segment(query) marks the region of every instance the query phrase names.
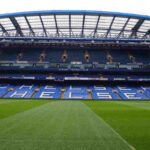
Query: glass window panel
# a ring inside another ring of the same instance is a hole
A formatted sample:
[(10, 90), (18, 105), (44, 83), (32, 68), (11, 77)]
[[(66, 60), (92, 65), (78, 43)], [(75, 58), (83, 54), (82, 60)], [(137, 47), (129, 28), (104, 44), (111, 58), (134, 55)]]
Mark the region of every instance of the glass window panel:
[(105, 37), (105, 36), (107, 32), (107, 30), (101, 30), (95, 34), (97, 35), (95, 36)]
[(71, 19), (72, 21), (77, 20), (83, 20), (83, 15), (71, 15)]
[(33, 34), (29, 31), (31, 30), (22, 30), (23, 34), (26, 36), (33, 36)]
[(11, 36), (15, 36), (16, 35), (16, 31), (14, 30), (10, 31), (8, 31), (8, 34)]
[(48, 16), (41, 16), (41, 17), (44, 22), (50, 22), (48, 21), (53, 22), (56, 21), (54, 19), (54, 15), (50, 15)]
[(85, 16), (85, 22), (84, 26), (85, 28), (88, 27), (86, 28), (90, 27), (95, 28), (97, 23), (98, 17), (99, 16)]
[(40, 20), (39, 16), (29, 16), (26, 18), (30, 21), (36, 20), (40, 21)]
[(42, 16), (40, 17), (44, 20), (54, 19), (54, 15), (44, 15), (46, 16)]
[(107, 33), (107, 30), (97, 30), (97, 33)]
[(132, 30), (132, 29), (136, 24), (139, 20), (140, 19), (129, 19), (129, 21), (125, 28), (125, 30)]
[(112, 21), (113, 17), (105, 16), (101, 16), (99, 22), (98, 26), (99, 28), (103, 27), (107, 29), (108, 29)]
[(7, 30), (15, 30), (15, 27), (14, 26), (6, 25), (8, 26), (4, 25), (2, 26)]
[(19, 25), (21, 29), (26, 27), (27, 29), (28, 25), (24, 17), (15, 17), (15, 18)]
[(71, 15), (71, 26), (72, 28), (79, 27), (81, 28), (82, 27), (83, 19), (83, 15)]
[(59, 29), (59, 32), (65, 33), (69, 33), (69, 29)]
[(118, 27), (118, 24), (113, 24), (111, 28), (113, 29), (120, 30), (122, 29), (124, 25), (119, 25)]
[(7, 31), (7, 29), (12, 30), (14, 29), (15, 31), (15, 28), (13, 24), (10, 20), (9, 18), (4, 18), (6, 19), (0, 19), (0, 23)]
[(144, 38), (143, 37), (145, 34), (146, 33), (137, 32), (137, 36), (140, 38)]
[(45, 29), (49, 32), (56, 32), (56, 29)]
[(50, 35), (56, 35), (57, 34), (56, 29), (46, 29), (47, 34)]
[(41, 16), (43, 21), (44, 27), (47, 28), (55, 28), (56, 26), (54, 18), (54, 15), (50, 15), (48, 16)]
[(143, 32), (147, 32), (148, 30), (148, 28), (141, 28), (137, 31)]
[(42, 23), (41, 25), (40, 17), (38, 16), (31, 16), (27, 17), (27, 18), (32, 28), (36, 28), (37, 27), (42, 28)]
[(110, 30), (110, 33), (113, 34), (119, 34), (120, 32), (121, 31)]
[(0, 36), (4, 35), (3, 34), (3, 32), (0, 32)]
[(69, 28), (69, 23), (65, 22), (57, 22), (58, 29), (59, 28), (63, 28), (64, 27)]
[(55, 28), (56, 27), (55, 22), (46, 22), (48, 23), (44, 22), (44, 24), (45, 28), (49, 28), (47, 27), (51, 28)]
[(123, 28), (127, 20), (127, 18), (115, 17), (114, 21), (111, 28), (113, 29), (120, 30)]
[(10, 19), (8, 18), (4, 18), (6, 19), (0, 19), (0, 23), (2, 24), (6, 24), (11, 23)]
[(131, 35), (132, 32), (124, 31), (123, 34), (126, 35)]
[(34, 32), (43, 32), (43, 29), (33, 29)]
[(93, 34), (94, 30), (84, 30), (84, 33), (85, 35), (89, 35)]
[(81, 34), (81, 29), (72, 29), (73, 34)]
[(146, 31), (150, 30), (150, 21), (146, 20), (145, 20), (139, 29), (139, 31), (148, 32)]
[(86, 23), (84, 26), (84, 28), (93, 28), (93, 30), (96, 26), (96, 24), (90, 24)]
[(118, 35), (116, 34), (112, 34), (110, 35), (109, 33), (108, 37), (113, 38), (117, 38)]
[(62, 28), (65, 27), (69, 28), (69, 16), (67, 15), (58, 15), (56, 16), (57, 24), (58, 28)]

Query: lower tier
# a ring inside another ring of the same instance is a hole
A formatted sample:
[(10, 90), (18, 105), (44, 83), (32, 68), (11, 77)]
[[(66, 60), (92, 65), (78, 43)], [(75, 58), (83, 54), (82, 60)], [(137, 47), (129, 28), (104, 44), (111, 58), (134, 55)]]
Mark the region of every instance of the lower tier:
[(67, 86), (47, 85), (15, 85), (5, 84), (1, 84), (0, 87), (0, 98), (24, 98), (28, 99), (32, 98), (33, 99), (63, 99), (67, 100), (72, 99), (78, 100), (76, 99), (91, 100), (150, 100), (150, 86), (137, 86), (133, 87), (129, 86), (100, 86), (102, 85), (96, 86), (71, 86), (73, 85)]

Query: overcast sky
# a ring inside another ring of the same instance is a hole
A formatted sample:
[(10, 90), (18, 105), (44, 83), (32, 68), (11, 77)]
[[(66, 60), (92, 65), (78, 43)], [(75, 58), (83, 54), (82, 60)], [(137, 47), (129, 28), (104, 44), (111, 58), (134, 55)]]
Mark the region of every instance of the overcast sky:
[(150, 0), (0, 0), (0, 14), (6, 13), (19, 12), (28, 11), (47, 10), (90, 10), (109, 11), (121, 12), (138, 14), (146, 15), (150, 15)]

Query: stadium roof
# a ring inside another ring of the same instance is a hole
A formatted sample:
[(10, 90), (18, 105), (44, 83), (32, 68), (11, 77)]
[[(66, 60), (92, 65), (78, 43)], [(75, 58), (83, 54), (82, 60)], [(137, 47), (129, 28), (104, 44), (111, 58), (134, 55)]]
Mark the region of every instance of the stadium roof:
[(145, 16), (133, 14), (118, 13), (114, 12), (90, 11), (59, 11), (54, 10), (52, 11), (44, 11), (30, 12), (26, 12), (7, 14), (0, 14), (0, 37), (28, 37), (35, 38), (33, 37), (62, 38), (79, 38), (85, 39), (83, 38), (102, 39), (150, 39), (150, 16)]

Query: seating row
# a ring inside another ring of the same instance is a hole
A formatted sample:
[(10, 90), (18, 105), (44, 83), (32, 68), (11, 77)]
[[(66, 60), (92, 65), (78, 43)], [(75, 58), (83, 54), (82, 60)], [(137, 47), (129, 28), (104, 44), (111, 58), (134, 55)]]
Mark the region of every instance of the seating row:
[(103, 86), (93, 86), (89, 87), (83, 86), (66, 86), (62, 87), (53, 85), (42, 86), (34, 85), (0, 85), (0, 98), (8, 98), (6, 99), (12, 98), (16, 98), (31, 99), (29, 98), (38, 99), (81, 99), (106, 100), (129, 100), (127, 99), (136, 100), (150, 100), (150, 87), (140, 87), (142, 86), (137, 87), (133, 87), (127, 86), (129, 87), (121, 86), (115, 86), (111, 87)]

